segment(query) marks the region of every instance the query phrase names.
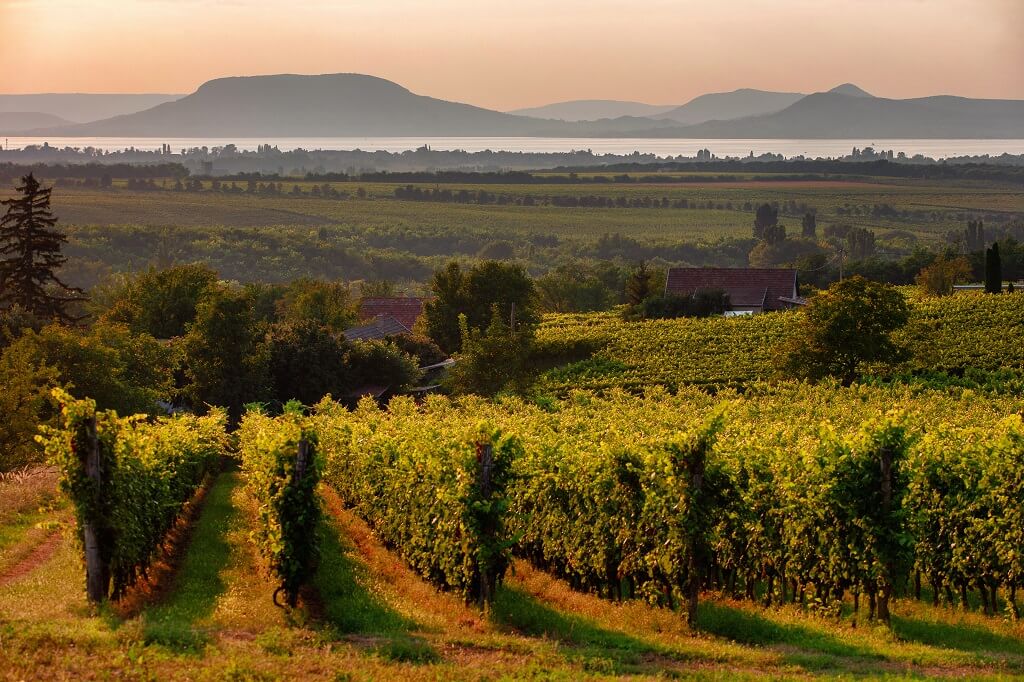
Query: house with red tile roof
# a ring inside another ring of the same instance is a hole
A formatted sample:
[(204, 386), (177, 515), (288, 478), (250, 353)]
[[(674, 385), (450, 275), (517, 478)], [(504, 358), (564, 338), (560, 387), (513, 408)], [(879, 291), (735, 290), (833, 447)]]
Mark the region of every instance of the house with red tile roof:
[(360, 321), (367, 322), (382, 317), (392, 318), (407, 329), (412, 330), (417, 320), (422, 314), (426, 298), (416, 297), (370, 297), (361, 299), (359, 305), (359, 315)]
[(665, 295), (691, 295), (704, 291), (722, 290), (729, 294), (731, 314), (749, 314), (781, 310), (804, 304), (798, 293), (797, 270), (777, 268), (670, 268), (667, 273)]

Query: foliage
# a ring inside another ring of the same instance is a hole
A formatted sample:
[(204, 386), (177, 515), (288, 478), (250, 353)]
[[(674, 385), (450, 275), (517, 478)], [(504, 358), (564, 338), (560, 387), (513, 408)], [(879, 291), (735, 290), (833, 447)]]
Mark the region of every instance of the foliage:
[(1002, 292), (1002, 265), (1000, 255), (998, 241), (986, 250), (985, 255), (985, 289), (986, 293), (991, 293), (998, 294)]
[(721, 290), (705, 290), (690, 294), (680, 295), (672, 294), (658, 295), (647, 298), (639, 307), (639, 319), (672, 319), (682, 317), (708, 317), (714, 315), (720, 315), (730, 308), (730, 302), (728, 294)]
[(267, 351), (263, 336), (263, 325), (257, 320), (249, 298), (242, 292), (222, 291), (202, 301), (198, 308), (195, 322), (189, 325), (181, 346), (188, 384), (186, 394), (196, 408), (202, 409), (207, 405), (217, 405), (227, 408), (230, 422), (237, 423), (241, 415), (243, 405), (268, 397), (270, 380), (267, 364)]
[(368, 340), (352, 342), (345, 359), (351, 373), (351, 388), (358, 389), (368, 386), (384, 386), (395, 392), (400, 392), (413, 386), (423, 377), (416, 359), (391, 341)]
[[(330, 402), (320, 403), (314, 420), (325, 461), (325, 480), (337, 490), (342, 499), (370, 524), (387, 545), (397, 550), (421, 576), (470, 600), (478, 598), (485, 580), (493, 586), (499, 583), (508, 565), (511, 538), (504, 524), (511, 464), (519, 451), (517, 441), (475, 421), (463, 420), (453, 411), (449, 418), (423, 419), (412, 400), (395, 397), (385, 413), (369, 400), (362, 401), (356, 411), (351, 413)], [(482, 485), (480, 459), (483, 446), (492, 448), (493, 460), (488, 488)]]
[(51, 188), (43, 189), (31, 172), (21, 180), (22, 184), (16, 188), (22, 197), (0, 200), (0, 204), (7, 208), (5, 215), (0, 219), (0, 309), (15, 305), (41, 319), (62, 322), (79, 321), (68, 310), (69, 304), (85, 300), (80, 289), (66, 285), (56, 273), (68, 260), (61, 253), (61, 246), (67, 242), (66, 235), (54, 229), (57, 221), (50, 209)]
[(532, 327), (521, 325), (514, 329), (510, 328), (502, 318), (499, 309), (495, 305), (490, 326), (484, 331), (469, 328), (464, 317), (460, 317), (460, 325), (463, 336), (461, 345), (462, 351), (455, 356), (456, 363), (449, 372), (448, 385), (457, 393), (476, 393), (480, 395), (492, 396), (506, 389), (522, 392), (526, 387), (531, 370), (530, 363), (534, 333)]
[(158, 401), (170, 398), (173, 392), (174, 351), (145, 334), (136, 334), (123, 325), (99, 323), (86, 330), (51, 324), (36, 332), (29, 330), (24, 332), (4, 353), (28, 355), (36, 366), (48, 366), (54, 369), (54, 385), (59, 384), (76, 395), (93, 399), (101, 410), (114, 410), (123, 414), (155, 411)]
[(896, 289), (855, 276), (835, 284), (812, 299), (804, 309), (801, 321), (793, 331), (781, 368), (791, 376), (818, 379), (828, 376), (840, 378), (846, 386), (853, 382), (864, 364), (874, 362), (897, 363), (906, 351), (893, 341), (892, 333), (906, 324), (909, 318), (909, 308), (902, 294)]
[(581, 312), (605, 310), (615, 304), (622, 302), (625, 288), (625, 280), (621, 269), (610, 264), (601, 267), (576, 264), (574, 265), (560, 265), (533, 281), (537, 290), (538, 308), (544, 312)]
[(152, 266), (146, 271), (133, 275), (120, 275), (98, 288), (94, 295), (93, 305), (103, 308), (99, 314), (100, 319), (127, 324), (135, 333), (147, 333), (158, 339), (168, 339), (184, 335), (188, 324), (195, 320), (198, 306), (203, 299), (214, 292), (218, 286), (217, 274), (209, 266), (201, 264), (176, 265), (159, 271)]
[[(317, 490), (322, 468), (316, 437), (310, 421), (295, 411), (288, 411), (274, 419), (256, 411), (249, 410), (243, 419), (238, 433), (239, 447), (247, 490), (256, 503), (258, 522), (252, 536), (260, 552), (268, 560), (270, 570), (279, 583), (289, 605), (295, 606), (300, 587), (311, 581), (319, 555), (319, 525), (322, 514), (321, 503)], [(306, 449), (305, 462), (300, 469), (298, 458), (301, 442)]]
[(535, 294), (533, 281), (519, 264), (494, 261), (485, 261), (464, 272), (457, 262), (451, 262), (444, 269), (436, 271), (431, 282), (431, 288), (434, 298), (425, 302), (424, 315), (428, 335), (446, 352), (455, 352), (461, 348), (462, 337), (459, 325), (459, 315), (464, 315), (470, 328), (481, 329), (491, 321), (493, 306), (497, 305), (501, 315), (506, 319), (512, 319), (513, 314), (517, 323), (532, 324), (539, 320), (535, 311)]
[(413, 333), (409, 334), (401, 334), (390, 336), (386, 340), (394, 344), (397, 348), (415, 359), (420, 367), (430, 366), (444, 361), (448, 356), (427, 336)]
[[(225, 414), (216, 410), (206, 417), (181, 416), (147, 422), (144, 415), (120, 418), (114, 411), (97, 411), (93, 400), (78, 400), (57, 388), (53, 396), (60, 405), (59, 427), (42, 427), (43, 435), (39, 437), (48, 458), (61, 472), (61, 488), (75, 505), (80, 541), (84, 542), (82, 530), (86, 521), (98, 529), (101, 556), (109, 567), (112, 597), (117, 599), (145, 572), (182, 508), (217, 464), (226, 447)], [(99, 485), (85, 475), (83, 459), (90, 444), (89, 423), (94, 423), (102, 477)]]
[(351, 368), (347, 366), (345, 358), (350, 346), (341, 336), (311, 319), (289, 323), (280, 323), (271, 327), (267, 339), (269, 370), (274, 395), (279, 401), (297, 400), (306, 405), (316, 404), (326, 394), (339, 395), (352, 388)]
[(303, 278), (291, 282), (284, 290), (281, 298), (277, 303), (277, 311), (278, 319), (287, 322), (311, 321), (338, 333), (351, 326), (357, 321), (356, 303), (348, 286), (340, 282), (333, 282)]
[(48, 405), (49, 388), (57, 382), (58, 372), (55, 368), (48, 366), (28, 344), (20, 344), (4, 350), (0, 357), (0, 411), (3, 417), (0, 421), (0, 472), (6, 472), (39, 460), (43, 454), (34, 439), (38, 424), (48, 416)]
[(953, 295), (954, 285), (968, 278), (971, 274), (970, 265), (966, 258), (948, 258), (944, 255), (940, 255), (931, 265), (924, 267), (915, 279), (916, 284), (922, 288), (926, 294), (937, 296), (944, 296)]

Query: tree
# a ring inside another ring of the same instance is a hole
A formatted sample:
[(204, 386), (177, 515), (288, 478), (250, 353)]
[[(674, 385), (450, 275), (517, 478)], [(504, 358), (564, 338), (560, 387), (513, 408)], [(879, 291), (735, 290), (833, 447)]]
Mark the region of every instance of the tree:
[(778, 208), (774, 207), (765, 202), (756, 209), (753, 232), (754, 239), (763, 239), (766, 228), (775, 226), (778, 222)]
[(904, 326), (909, 318), (909, 307), (903, 295), (894, 287), (855, 276), (834, 284), (827, 290), (812, 298), (802, 313), (802, 320), (795, 327), (785, 352), (781, 356), (781, 370), (791, 376), (815, 380), (827, 377), (839, 378), (846, 387), (855, 381), (863, 365), (867, 363), (894, 363), (904, 358), (905, 350), (892, 339), (891, 333)]
[(641, 260), (636, 268), (628, 277), (626, 283), (626, 302), (631, 307), (639, 305), (645, 300), (656, 293), (653, 287), (653, 274), (646, 262)]
[(962, 257), (949, 259), (944, 254), (937, 257), (933, 263), (923, 268), (916, 277), (915, 281), (927, 294), (935, 296), (944, 296), (951, 295), (955, 284), (968, 278), (971, 274), (971, 267), (966, 258)]
[(530, 355), (532, 350), (534, 335), (532, 327), (521, 326), (514, 330), (507, 324), (499, 308), (494, 305), (490, 324), (485, 331), (470, 328), (466, 316), (460, 316), (459, 320), (462, 337), (462, 351), (456, 355), (456, 363), (449, 372), (448, 382), (454, 393), (473, 393), (485, 396), (492, 396), (507, 389), (523, 392), (527, 386), (530, 373)]
[(6, 348), (0, 356), (0, 385), (4, 386), (0, 394), (0, 414), (4, 415), (0, 422), (0, 472), (5, 472), (36, 461), (41, 457), (42, 453), (34, 440), (39, 425), (44, 419), (50, 388), (57, 384), (57, 370), (45, 364), (44, 360), (28, 344), (21, 344)]
[(983, 222), (980, 220), (976, 221), (969, 221), (965, 233), (965, 245), (968, 252), (976, 252), (984, 250), (985, 246), (985, 236)]
[(816, 228), (816, 215), (811, 212), (806, 212), (802, 220), (802, 237), (806, 239), (817, 239)]
[(267, 337), (269, 370), (274, 397), (283, 403), (289, 400), (297, 400), (306, 405), (313, 405), (329, 393), (338, 396), (352, 388), (350, 373), (346, 365), (346, 354), (348, 346), (344, 339), (326, 327), (310, 319), (273, 325)]
[(847, 233), (845, 238), (847, 243), (847, 255), (853, 260), (862, 260), (873, 256), (875, 252), (875, 233), (865, 228), (857, 227), (851, 227)]
[(186, 377), (189, 383), (184, 392), (200, 411), (206, 405), (217, 405), (227, 408), (232, 423), (237, 423), (246, 403), (264, 400), (269, 396), (270, 383), (267, 358), (267, 349), (263, 339), (263, 325), (257, 320), (248, 297), (241, 291), (222, 291), (206, 299), (199, 305), (195, 321), (189, 325), (182, 343)]
[(679, 295), (668, 294), (649, 297), (639, 307), (639, 317), (646, 319), (670, 319), (682, 317), (708, 317), (714, 315), (720, 315), (730, 308), (730, 300), (728, 294), (721, 290), (704, 290), (693, 294)]
[(182, 336), (188, 324), (194, 321), (199, 303), (218, 288), (217, 273), (204, 264), (185, 264), (158, 270), (154, 268), (134, 276), (124, 276), (100, 290), (99, 295), (94, 297), (94, 304), (99, 303), (107, 308), (100, 314), (101, 319), (127, 324), (136, 333), (147, 333), (159, 339), (167, 339)]
[(465, 315), (470, 329), (480, 329), (487, 325), (491, 317), (493, 307), (497, 305), (504, 319), (528, 325), (538, 321), (535, 305), (535, 291), (533, 282), (521, 265), (505, 262), (488, 261), (474, 265), (467, 273), (455, 262), (436, 272), (431, 282), (433, 298), (424, 305), (424, 320), (427, 334), (445, 351), (451, 353), (461, 349), (462, 336), (459, 325), (459, 315)]
[(998, 294), (1002, 292), (1002, 268), (998, 242), (994, 242), (992, 246), (986, 249), (985, 270), (985, 289), (986, 293), (991, 293)]
[(30, 314), (43, 319), (64, 322), (75, 322), (81, 319), (68, 312), (69, 304), (86, 300), (80, 289), (66, 285), (55, 273), (68, 261), (61, 253), (61, 247), (67, 240), (66, 235), (54, 229), (57, 219), (50, 210), (51, 188), (43, 189), (31, 173), (16, 188), (22, 196), (0, 201), (8, 209), (0, 222), (0, 308), (17, 305)]
[(358, 318), (354, 299), (348, 286), (341, 282), (334, 282), (304, 278), (300, 278), (290, 283), (277, 303), (277, 311), (278, 319), (291, 322), (311, 320), (336, 332), (340, 332), (354, 324)]

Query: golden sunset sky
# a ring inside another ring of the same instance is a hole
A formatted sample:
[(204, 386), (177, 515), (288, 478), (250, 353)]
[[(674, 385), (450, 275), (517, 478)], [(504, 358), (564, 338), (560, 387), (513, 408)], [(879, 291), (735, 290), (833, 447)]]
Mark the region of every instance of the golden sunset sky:
[(279, 73), (360, 72), (391, 79), (418, 93), (504, 110), (570, 99), (605, 98), (677, 105), (701, 93), (746, 87), (811, 92), (852, 81), (876, 95), (899, 98), (937, 94), (1024, 99), (1024, 0), (491, 0), (80, 0), (0, 0), (0, 92), (191, 92), (204, 81), (221, 76)]

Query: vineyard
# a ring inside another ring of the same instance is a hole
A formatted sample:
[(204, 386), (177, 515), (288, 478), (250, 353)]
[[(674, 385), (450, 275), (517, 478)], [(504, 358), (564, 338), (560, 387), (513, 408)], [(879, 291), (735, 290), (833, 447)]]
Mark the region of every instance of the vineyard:
[[(560, 393), (574, 388), (603, 389), (612, 387), (637, 388), (657, 384), (673, 387), (685, 384), (739, 386), (776, 377), (776, 358), (795, 320), (793, 313), (726, 318), (625, 321), (614, 312), (547, 315), (538, 330), (539, 354), (547, 358), (576, 360), (550, 371), (544, 377), (545, 388)], [(965, 294), (944, 298), (921, 299), (908, 289), (912, 313), (910, 323), (896, 337), (910, 349), (911, 357), (902, 370), (909, 373), (942, 372), (957, 375), (972, 372), (1024, 371), (1024, 346), (1018, 341), (1024, 334), (1024, 305), (1020, 296), (986, 297), (979, 294)]]
[[(1019, 296), (912, 300), (911, 368), (929, 366), (951, 372), (945, 385), (879, 379), (851, 386), (769, 381), (773, 349), (786, 336), (792, 313), (735, 319), (626, 322), (609, 314), (548, 317), (539, 342), (552, 356), (594, 355), (546, 378), (565, 389), (542, 398), (396, 397), (383, 407), (366, 398), (352, 411), (327, 398), (312, 408), (289, 402), (278, 415), (252, 404), (232, 434), (224, 412), (156, 418), (118, 415), (57, 390), (60, 418), (39, 437), (65, 496), (58, 502), (41, 487), (0, 500), (0, 657), (11, 663), (7, 677), (106, 677), (118, 671), (143, 679), (437, 679), (703, 676), (794, 677), (866, 674), (989, 676), (1024, 674), (1024, 642), (1018, 593), (1024, 581), (1024, 403), (1018, 391), (967, 382), (971, 371), (1015, 373), (1021, 369)], [(569, 388), (589, 372), (596, 390)]]

